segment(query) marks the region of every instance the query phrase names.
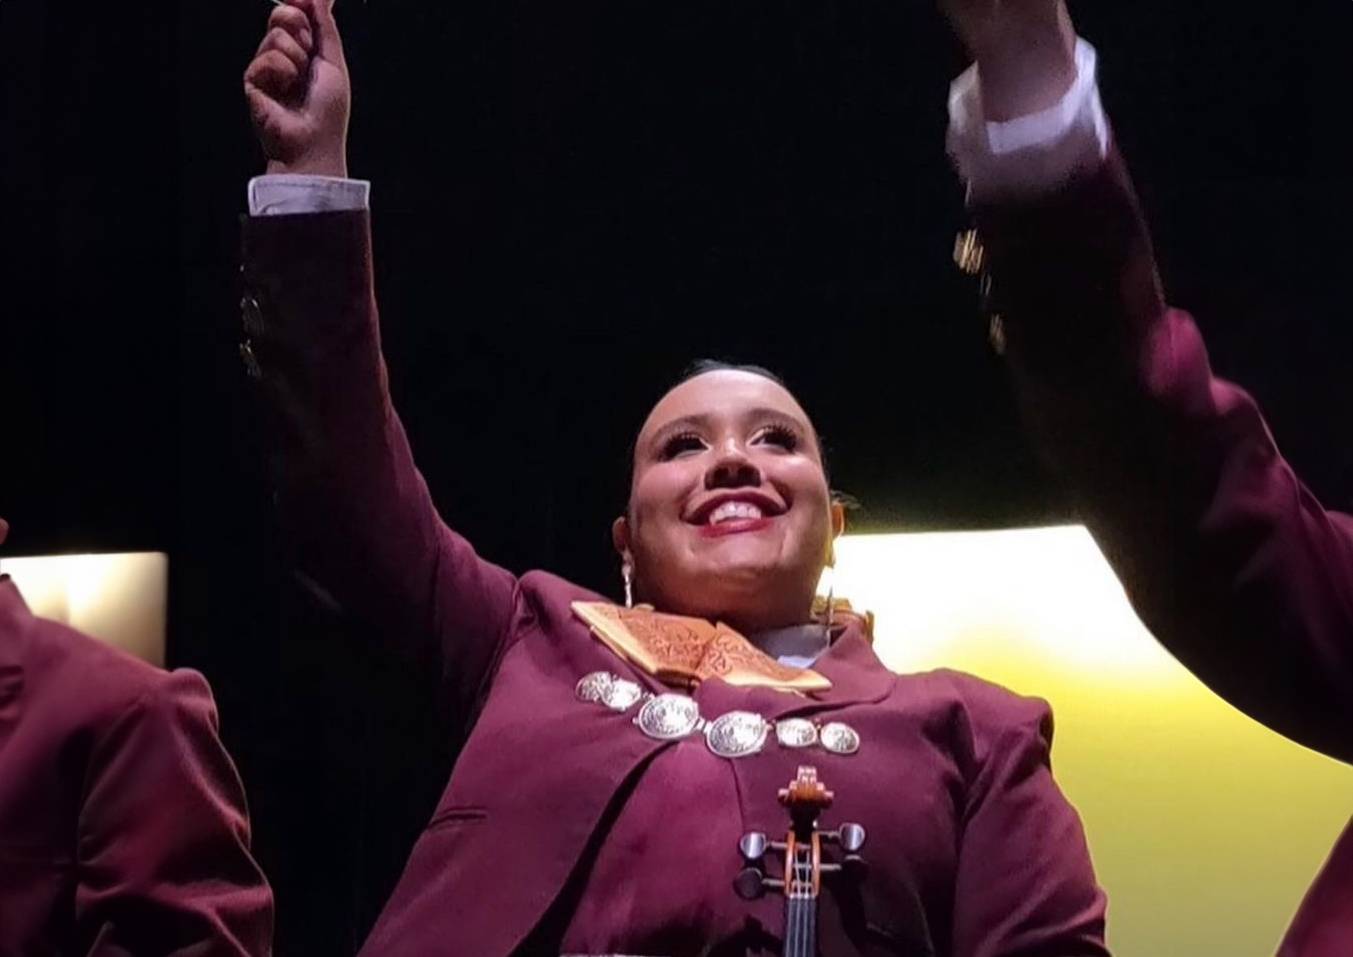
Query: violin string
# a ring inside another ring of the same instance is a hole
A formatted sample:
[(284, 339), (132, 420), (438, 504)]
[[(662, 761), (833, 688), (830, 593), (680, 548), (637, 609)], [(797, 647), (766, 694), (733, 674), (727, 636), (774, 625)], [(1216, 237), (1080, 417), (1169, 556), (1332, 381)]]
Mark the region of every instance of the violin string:
[(800, 911), (801, 942), (800, 949), (805, 956), (810, 946), (807, 936), (807, 912), (809, 908), (808, 898), (811, 891), (811, 885), (807, 882), (811, 881), (810, 865), (807, 861), (807, 855), (805, 855), (805, 861), (801, 875), (802, 881)]
[(804, 899), (801, 905), (801, 915), (802, 937), (801, 951), (804, 957), (811, 957), (812, 942), (809, 935), (811, 902), (811, 883), (812, 877), (811, 850), (805, 855), (804, 872)]
[(787, 929), (786, 957), (814, 957), (813, 933), (814, 925), (811, 900), (811, 861), (807, 852), (796, 848), (796, 855), (790, 866), (792, 872), (790, 911)]
[(805, 957), (809, 957), (809, 952), (812, 946), (808, 931), (810, 923), (812, 869), (811, 864), (811, 850), (805, 854), (804, 873), (804, 902), (802, 906), (802, 915), (801, 919), (803, 930), (802, 937), (803, 941), (802, 948)]
[(808, 941), (806, 941), (806, 918), (805, 911), (809, 909), (806, 905), (806, 888), (804, 884), (806, 876), (804, 872), (805, 867), (801, 861), (798, 867), (798, 911), (798, 953), (803, 957), (805, 950), (808, 950)]
[(814, 904), (812, 897), (812, 884), (813, 876), (812, 855), (811, 848), (807, 853), (805, 859), (805, 901), (803, 909), (803, 923), (804, 927), (803, 940), (804, 957), (812, 957), (813, 943), (811, 932), (812, 924), (812, 912)]
[(796, 889), (798, 900), (796, 912), (796, 927), (797, 949), (801, 955), (804, 948), (803, 935), (803, 903), (804, 889), (803, 884), (804, 878), (803, 857), (801, 848), (799, 859), (796, 863)]
[(808, 957), (813, 944), (808, 937), (808, 912), (813, 903), (809, 903), (809, 898), (813, 891), (812, 881), (813, 877), (812, 871), (813, 867), (810, 857), (811, 851), (804, 857), (804, 899), (800, 905), (800, 915), (801, 939), (800, 952)]
[(804, 899), (800, 905), (800, 926), (802, 930), (800, 950), (807, 957), (812, 944), (808, 938), (808, 912), (810, 907), (809, 898), (813, 891), (812, 881), (813, 877), (812, 871), (813, 867), (810, 857), (812, 850), (804, 855), (804, 887), (802, 891)]
[(796, 864), (796, 873), (798, 902), (796, 916), (796, 927), (797, 949), (801, 957), (805, 946), (803, 938), (803, 909), (803, 882), (804, 878), (802, 856)]
[(803, 957), (803, 952), (805, 948), (805, 943), (803, 939), (803, 914), (802, 881), (803, 877), (801, 863), (798, 867), (798, 878), (800, 885), (798, 890), (799, 896), (797, 903), (796, 914), (796, 944), (795, 949), (797, 953), (796, 957)]

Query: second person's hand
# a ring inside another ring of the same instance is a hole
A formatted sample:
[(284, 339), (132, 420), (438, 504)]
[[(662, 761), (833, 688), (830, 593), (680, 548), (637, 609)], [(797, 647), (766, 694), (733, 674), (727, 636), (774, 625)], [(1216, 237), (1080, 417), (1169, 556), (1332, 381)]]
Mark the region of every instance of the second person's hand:
[(350, 82), (338, 29), (332, 13), (333, 0), (289, 0), (275, 7), (268, 21), (268, 31), (244, 74), (244, 90), (255, 132), (268, 160), (267, 172), (346, 176), (346, 139), (350, 107)]
[(985, 119), (996, 121), (1007, 120), (1051, 107), (1064, 95), (1075, 79), (1075, 33), (1064, 0), (940, 0), (939, 6), (978, 67)]

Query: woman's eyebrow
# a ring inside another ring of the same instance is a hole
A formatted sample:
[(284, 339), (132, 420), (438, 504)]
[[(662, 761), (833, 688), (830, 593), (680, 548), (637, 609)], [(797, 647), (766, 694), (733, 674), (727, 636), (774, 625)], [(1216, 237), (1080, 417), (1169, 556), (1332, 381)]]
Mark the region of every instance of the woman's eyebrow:
[(757, 407), (747, 411), (742, 415), (745, 420), (758, 420), (773, 419), (794, 424), (799, 428), (808, 429), (808, 423), (802, 420), (800, 416), (784, 410), (768, 407)]

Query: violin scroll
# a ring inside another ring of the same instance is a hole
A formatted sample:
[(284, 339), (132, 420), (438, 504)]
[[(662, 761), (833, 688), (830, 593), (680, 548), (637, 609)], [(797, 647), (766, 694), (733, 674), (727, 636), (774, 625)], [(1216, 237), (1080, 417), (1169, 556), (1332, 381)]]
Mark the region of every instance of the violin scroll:
[[(822, 810), (831, 806), (835, 796), (817, 777), (816, 768), (801, 765), (794, 780), (778, 792), (779, 800), (789, 811), (792, 824), (783, 841), (771, 841), (762, 831), (749, 831), (742, 836), (738, 846), (745, 865), (733, 881), (736, 893), (745, 900), (759, 899), (769, 890), (781, 891), (786, 897), (816, 898), (823, 875), (843, 874), (852, 879), (862, 878), (868, 869), (860, 853), (867, 836), (864, 827), (857, 823), (845, 822), (834, 830), (818, 830), (817, 819)], [(765, 862), (769, 851), (782, 860), (782, 878), (766, 873)], [(845, 853), (839, 863), (822, 861), (824, 844), (838, 847)]]
[(816, 768), (810, 766), (800, 766), (794, 780), (785, 788), (778, 790), (779, 801), (789, 810), (795, 831), (801, 840), (807, 840), (814, 829), (820, 812), (831, 806), (835, 795), (818, 780)]

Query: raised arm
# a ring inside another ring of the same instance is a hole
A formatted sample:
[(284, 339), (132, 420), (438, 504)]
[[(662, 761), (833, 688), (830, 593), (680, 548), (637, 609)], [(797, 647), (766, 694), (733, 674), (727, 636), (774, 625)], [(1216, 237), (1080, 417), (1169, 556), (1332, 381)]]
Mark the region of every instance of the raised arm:
[(364, 185), (346, 179), (346, 132), (351, 88), (330, 0), (293, 0), (272, 12), (267, 35), (245, 74), (244, 86), (254, 125), (268, 159), (268, 175), (251, 185), (251, 215), (244, 228), (243, 359), (257, 383), (271, 443), (279, 518), (299, 568), (346, 608), (445, 677), (452, 706), (468, 707), (478, 696), (500, 650), (518, 597), (515, 577), (484, 560), (440, 520), (391, 404), (380, 346)]
[[(1353, 760), (1353, 518), (1324, 509), (1283, 460), (1253, 400), (1239, 388), (1212, 375), (1200, 335), (1192, 319), (1164, 302), (1149, 239), (1125, 167), (1113, 150), (1101, 151), (1065, 174), (1031, 185), (1051, 148), (1014, 149), (1001, 158), (987, 142), (985, 162), (1003, 166), (999, 190), (971, 193), (991, 289), (988, 303), (997, 320), (1021, 409), (1042, 452), (1070, 488), (1083, 518), (1117, 571), (1143, 621), (1171, 652), (1211, 687), (1253, 717), (1302, 743), (1345, 760)], [(1002, 67), (988, 76), (980, 54), (979, 122), (1007, 120), (1021, 112), (992, 115), (986, 105), (1062, 85), (1064, 71), (1044, 54), (1065, 42), (1069, 28), (1037, 28), (1060, 1), (1027, 0), (999, 5), (1011, 17), (1023, 6), (1040, 11), (1001, 48)], [(988, 7), (984, 0), (954, 0), (953, 7)]]

